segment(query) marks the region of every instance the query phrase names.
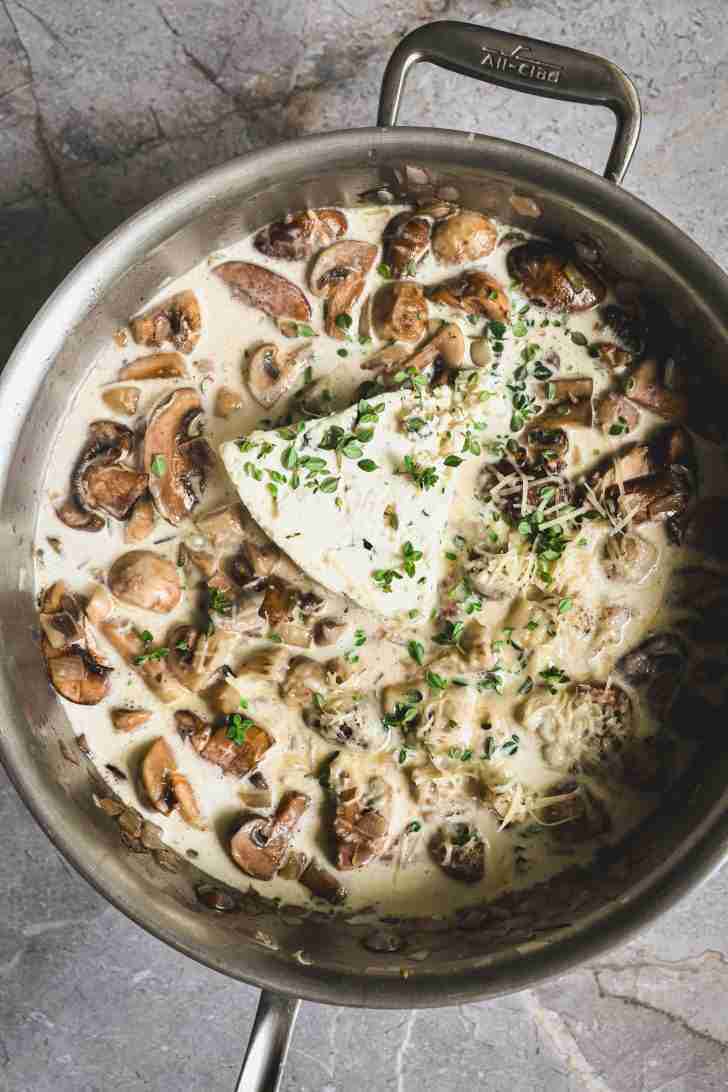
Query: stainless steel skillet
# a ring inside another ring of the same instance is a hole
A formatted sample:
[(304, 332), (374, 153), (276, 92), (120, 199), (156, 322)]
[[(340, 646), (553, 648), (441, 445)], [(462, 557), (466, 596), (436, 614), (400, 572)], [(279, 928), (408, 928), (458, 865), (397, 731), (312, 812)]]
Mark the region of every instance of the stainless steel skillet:
[[(144, 928), (209, 967), (261, 987), (262, 997), (238, 1088), (247, 1092), (276, 1088), (299, 998), (334, 1004), (380, 1007), (431, 1007), (496, 996), (545, 980), (622, 940), (699, 883), (724, 861), (728, 847), (727, 753), (719, 738), (704, 740), (691, 776), (691, 791), (671, 794), (658, 814), (619, 852), (603, 859), (591, 873), (556, 881), (529, 897), (443, 922), (383, 922), (376, 926), (273, 906), (214, 884), (186, 860), (127, 850), (120, 842), (118, 825), (92, 802), (99, 778), (76, 742), (64, 711), (49, 689), (34, 636), (35, 612), (30, 551), (44, 465), (65, 410), (104, 340), (168, 277), (180, 275), (206, 255), (285, 211), (309, 205), (353, 204), (362, 193), (455, 194), (466, 206), (490, 212), (517, 227), (578, 241), (661, 302), (672, 322), (690, 333), (695, 359), (721, 397), (728, 374), (728, 277), (676, 227), (619, 187), (638, 139), (641, 112), (634, 86), (618, 68), (595, 56), (486, 28), (443, 22), (419, 28), (400, 43), (384, 75), (378, 127), (309, 137), (246, 156), (207, 173), (155, 202), (108, 237), (69, 275), (31, 324), (4, 371), (0, 388), (3, 430), (0, 454), (0, 627), (2, 642), (0, 758), (33, 815), (65, 856), (106, 898)], [(423, 60), (520, 91), (605, 106), (615, 114), (618, 128), (604, 178), (534, 149), (488, 137), (443, 130), (394, 127), (406, 74), (413, 64)]]

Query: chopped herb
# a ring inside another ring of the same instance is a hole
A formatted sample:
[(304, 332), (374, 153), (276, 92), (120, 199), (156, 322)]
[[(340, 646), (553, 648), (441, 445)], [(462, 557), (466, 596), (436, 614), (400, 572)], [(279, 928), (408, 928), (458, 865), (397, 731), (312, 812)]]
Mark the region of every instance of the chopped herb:
[(390, 266), (382, 261), (377, 267), (377, 274), (384, 279), (391, 279), (392, 273)]
[(385, 714), (383, 718), (383, 723), (386, 728), (397, 726), (403, 727), (413, 722), (419, 715), (419, 711), (416, 706), (423, 701), (423, 694), (417, 690), (413, 690), (408, 693), (403, 701), (397, 702), (393, 712)]
[(443, 691), (448, 687), (448, 680), (431, 670), (428, 670), (425, 677), (427, 682), (431, 689)]
[(527, 336), (528, 328), (523, 320), (519, 319), (513, 324), (512, 331), (514, 336), (519, 338)]
[(609, 429), (609, 435), (614, 436), (619, 436), (629, 432), (629, 426), (627, 421), (624, 417), (620, 415), (617, 420)]
[(337, 355), (341, 357), (347, 357), (348, 355), (348, 350), (344, 348), (341, 348), (337, 350)]
[(148, 651), (134, 657), (133, 660), (134, 664), (139, 665), (149, 662), (156, 662), (165, 658), (169, 653), (169, 649), (165, 647), (162, 647), (157, 649)]
[(513, 733), (510, 738), (503, 743), (500, 748), (503, 753), (509, 756), (513, 755), (518, 751), (520, 742), (518, 734)]
[(365, 633), (362, 628), (358, 628), (355, 632), (354, 639), (354, 643), (356, 647), (360, 647), (366, 642), (367, 638)]
[(578, 331), (572, 331), (570, 334), (571, 342), (578, 346), (588, 346), (588, 341), (586, 337), (582, 332)]
[[(315, 336), (313, 328), (309, 324), (301, 323), (297, 323), (297, 332), (298, 336), (310, 338)], [(305, 381), (310, 383), (310, 378)]]
[(457, 467), (461, 465), (464, 460), (460, 457), (456, 455), (452, 454), (447, 456), (444, 460), (444, 464), (449, 467)]
[(378, 469), (378, 465), (373, 460), (369, 459), (360, 459), (357, 464), (360, 469), (366, 472), (372, 472)]
[(531, 677), (527, 676), (521, 684), (518, 689), (518, 694), (523, 695), (530, 693), (533, 688), (533, 681)]
[(477, 688), (481, 691), (493, 691), (499, 694), (503, 693), (504, 681), (502, 673), (503, 669), (500, 665), (496, 665), (492, 670), (485, 672), (477, 684)]
[(561, 669), (554, 665), (550, 665), (539, 673), (540, 678), (543, 680), (550, 693), (557, 694), (557, 685), (564, 684), (569, 682), (569, 676)]
[(153, 636), (149, 630), (145, 630), (138, 634), (141, 640), (145, 643), (149, 643), (153, 641)]
[(335, 321), (336, 327), (343, 330), (348, 330), (352, 325), (352, 317), (347, 313), (343, 313), (338, 315)]
[(275, 643), (281, 644), (283, 643), (283, 639), (278, 633), (274, 632), (270, 632), (267, 639)]
[(322, 493), (335, 493), (339, 483), (339, 478), (331, 477), (327, 477), (320, 483), (319, 488)]
[(248, 717), (243, 716), (237, 712), (228, 716), (226, 737), (239, 746), (244, 742), (248, 731), (253, 726), (254, 722)]
[(399, 521), (394, 504), (388, 504), (385, 508), (383, 513), (385, 521), (392, 530), (398, 530), (399, 526)]
[(407, 645), (408, 652), (412, 659), (419, 665), (423, 665), (424, 653), (424, 646), (419, 642), (415, 640), (410, 640)]
[(423, 555), (422, 551), (415, 549), (410, 541), (404, 543), (402, 550), (403, 554), (403, 567), (408, 576), (415, 577), (416, 562), (422, 559)]
[(563, 614), (567, 613), (572, 607), (573, 603), (572, 599), (568, 597), (560, 599), (558, 606), (558, 613)]
[(402, 579), (402, 574), (396, 570), (388, 569), (378, 569), (373, 571), (372, 578), (378, 584), (383, 592), (391, 593), (393, 580), (398, 579)]
[(403, 460), (405, 473), (410, 476), (419, 489), (426, 490), (433, 487), (438, 482), (438, 476), (434, 467), (422, 467), (413, 457), (406, 455)]
[(208, 589), (209, 595), (209, 609), (217, 613), (228, 614), (232, 609), (232, 603), (227, 597), (222, 590), (216, 587), (211, 587)]
[(406, 826), (405, 831), (407, 833), (416, 833), (422, 830), (420, 821), (412, 821)]
[(155, 454), (151, 461), (150, 468), (153, 474), (158, 477), (162, 477), (165, 473), (167, 468), (167, 462), (165, 457), (160, 454)]
[(461, 621), (457, 622), (447, 621), (443, 630), (432, 638), (435, 643), (442, 645), (458, 645), (464, 629), (465, 623)]

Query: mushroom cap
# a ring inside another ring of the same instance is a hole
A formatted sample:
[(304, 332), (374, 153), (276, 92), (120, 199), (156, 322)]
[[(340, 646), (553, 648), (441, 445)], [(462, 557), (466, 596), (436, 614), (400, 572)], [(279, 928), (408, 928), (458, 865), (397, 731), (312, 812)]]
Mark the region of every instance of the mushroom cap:
[(124, 539), (126, 543), (135, 543), (143, 541), (152, 531), (156, 522), (156, 510), (152, 501), (148, 495), (144, 495), (135, 502), (125, 526)]
[(430, 843), (430, 851), (434, 860), (450, 877), (465, 883), (478, 883), (485, 875), (485, 849), (483, 841), (476, 829), (465, 823), (448, 823), (438, 828)]
[(596, 414), (596, 420), (603, 430), (612, 435), (627, 435), (636, 428), (640, 420), (640, 414), (639, 409), (620, 393), (612, 391), (604, 395), (597, 405)]
[(83, 473), (80, 479), (78, 492), (86, 508), (98, 509), (119, 520), (125, 519), (136, 502), (146, 490), (146, 475), (128, 467), (117, 465), (99, 465), (93, 462)]
[(266, 343), (259, 346), (252, 352), (248, 360), (247, 371), (247, 381), (250, 392), (257, 402), (265, 408), (270, 408), (293, 384), (310, 349), (311, 343), (307, 343), (286, 354), (274, 343)]
[(246, 820), (232, 838), (230, 844), (231, 857), (241, 870), (251, 877), (266, 881), (272, 879), (281, 867), (289, 851), (291, 838), (310, 802), (310, 798), (301, 793), (289, 792), (283, 796), (273, 816), (268, 819), (257, 817)]
[(129, 416), (133, 416), (137, 411), (140, 394), (140, 389), (136, 387), (115, 387), (103, 392), (102, 398), (106, 405), (114, 412)]
[(377, 292), (373, 299), (372, 319), (375, 332), (381, 340), (407, 341), (416, 342), (424, 335), (427, 325), (428, 309), (423, 290), (419, 285), (411, 281), (399, 281), (382, 286)]
[(265, 267), (250, 262), (230, 261), (218, 266), (212, 271), (230, 287), (233, 295), (275, 319), (287, 318), (302, 322), (308, 321), (311, 317), (311, 307), (305, 295), (299, 288), (286, 278)]
[(316, 250), (344, 234), (348, 227), (346, 216), (337, 209), (331, 208), (313, 210), (309, 209), (286, 215), (282, 220), (272, 222), (258, 232), (254, 240), (254, 245), (258, 251), (266, 256), (290, 261), (299, 260), (310, 257)]
[(309, 279), (310, 290), (317, 296), (329, 296), (337, 283), (348, 278), (352, 273), (356, 273), (363, 279), (372, 266), (377, 256), (378, 248), (373, 244), (355, 240), (342, 240), (320, 251), (311, 269)]
[(418, 264), (429, 250), (432, 225), (430, 219), (418, 213), (407, 210), (394, 216), (386, 225), (383, 232), (384, 260), (394, 278), (398, 279), (411, 274), (412, 263)]
[(510, 250), (507, 259), (508, 270), (512, 277), (519, 281), (524, 292), (532, 302), (552, 309), (576, 312), (590, 309), (603, 300), (606, 293), (605, 285), (594, 271), (553, 247), (550, 243), (530, 242)]
[(450, 264), (458, 264), (471, 261), (476, 261), (490, 254), (494, 249), (497, 239), (497, 230), (493, 222), (481, 213), (469, 210), (463, 210), (436, 224), (432, 237), (432, 251), (439, 262)]
[(342, 327), (339, 322), (340, 316), (347, 316), (351, 319), (350, 312), (352, 307), (363, 291), (365, 283), (365, 276), (355, 271), (351, 271), (340, 280), (334, 281), (326, 300), (325, 331), (329, 337), (344, 341), (347, 335), (347, 327)]
[(447, 369), (457, 369), (462, 364), (465, 354), (465, 339), (460, 328), (457, 323), (444, 323), (429, 341), (413, 356), (408, 359), (405, 366), (421, 371), (441, 360)]
[(95, 705), (105, 697), (109, 691), (111, 667), (100, 657), (94, 645), (78, 600), (68, 590), (63, 581), (57, 581), (44, 592), (41, 603), (40, 624), (43, 632), (41, 648), (52, 684), (59, 694), (74, 704)]
[(164, 737), (158, 737), (148, 749), (142, 761), (141, 768), (141, 780), (146, 795), (153, 807), (165, 814), (169, 814), (174, 806), (174, 801), (170, 784), (170, 775), (176, 771), (176, 763), (173, 752)]
[(199, 339), (202, 325), (200, 308), (196, 295), (190, 290), (185, 290), (151, 307), (142, 314), (131, 319), (129, 324), (134, 342), (148, 346), (159, 346), (170, 340), (178, 350), (185, 353), (190, 353)]
[(670, 389), (666, 384), (666, 376), (664, 367), (660, 366), (655, 358), (650, 357), (643, 360), (635, 367), (625, 382), (625, 392), (631, 400), (641, 406), (649, 409), (664, 419), (678, 422), (686, 419), (688, 411), (688, 398), (680, 389)]
[(120, 369), (118, 377), (119, 381), (176, 378), (187, 376), (187, 370), (182, 356), (176, 352), (156, 353), (145, 357), (141, 357), (125, 365)]
[(118, 599), (127, 604), (158, 613), (169, 613), (179, 604), (182, 593), (181, 585), (176, 566), (169, 560), (149, 550), (133, 550), (116, 559), (110, 569), (108, 581), (111, 592)]
[(90, 423), (87, 439), (76, 463), (71, 478), (71, 494), (56, 512), (58, 516), (68, 527), (96, 532), (104, 526), (104, 520), (93, 511), (98, 508), (116, 518), (125, 518), (130, 508), (143, 491), (144, 475), (128, 467), (120, 465), (122, 460), (131, 456), (134, 450), (135, 441), (133, 432), (124, 425), (114, 421), (100, 420)]
[(375, 775), (363, 786), (356, 785), (347, 771), (342, 769), (338, 773), (334, 781), (337, 800), (334, 830), (336, 841), (336, 862), (338, 870), (350, 870), (360, 868), (381, 856), (387, 847), (390, 837), (390, 826), (392, 814), (392, 788), (384, 779)]
[(137, 710), (120, 708), (112, 710), (111, 714), (111, 718), (114, 728), (120, 731), (127, 732), (131, 732), (144, 725), (150, 720), (152, 713), (147, 710)]
[(478, 270), (467, 270), (454, 278), (429, 288), (427, 294), (430, 299), (469, 314), (482, 315), (491, 320), (507, 322), (510, 314), (510, 302), (502, 285), (491, 275)]
[(175, 526), (187, 516), (197, 502), (189, 482), (191, 471), (190, 462), (181, 446), (188, 438), (190, 424), (201, 414), (202, 408), (199, 392), (192, 388), (180, 388), (161, 398), (149, 416), (144, 442), (144, 469), (148, 477), (149, 488), (156, 507), (161, 516)]

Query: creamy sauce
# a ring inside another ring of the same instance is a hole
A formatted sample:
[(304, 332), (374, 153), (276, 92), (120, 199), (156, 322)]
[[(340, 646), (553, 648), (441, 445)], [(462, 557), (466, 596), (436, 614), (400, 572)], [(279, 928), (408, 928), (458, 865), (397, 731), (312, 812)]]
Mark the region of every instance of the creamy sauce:
[[(511, 292), (512, 314), (501, 355), (476, 372), (473, 386), (427, 398), (425, 406), (438, 420), (434, 440), (412, 438), (412, 454), (440, 467), (441, 539), (422, 521), (409, 521), (406, 536), (424, 555), (414, 577), (397, 580), (396, 611), (360, 590), (372, 583), (365, 556), (343, 561), (337, 606), (349, 626), (337, 644), (303, 653), (321, 661), (345, 655), (354, 674), (336, 692), (363, 694), (381, 716), (382, 689), (399, 684), (424, 695), (419, 709), (433, 708), (426, 749), (412, 745), (396, 722), (366, 754), (330, 743), (303, 722), (299, 709), (282, 699), (276, 686), (252, 678), (239, 669), (256, 649), (277, 647), (266, 636), (241, 638), (226, 661), (238, 677), (227, 679), (247, 703), (247, 713), (276, 739), (260, 766), (276, 801), (284, 789), (298, 789), (313, 799), (292, 844), (333, 871), (322, 835), (327, 794), (319, 781), (323, 763), (337, 749), (330, 782), (346, 767), (356, 781), (377, 772), (393, 786), (392, 842), (383, 859), (338, 876), (347, 892), (346, 911), (372, 907), (388, 913), (438, 914), (534, 883), (592, 854), (597, 844), (617, 841), (657, 804), (658, 795), (606, 775), (579, 778), (609, 810), (612, 828), (599, 839), (568, 846), (551, 837), (539, 799), (567, 778), (574, 728), (566, 696), (576, 682), (609, 683), (618, 657), (670, 621), (665, 591), (682, 551), (668, 544), (661, 524), (647, 524), (638, 531), (656, 547), (655, 564), (638, 585), (610, 580), (600, 559), (609, 529), (604, 519), (569, 529), (567, 545), (548, 586), (538, 581), (532, 552), (482, 496), (479, 483), (484, 464), (501, 459), (513, 412), (509, 387), (527, 345), (537, 345), (536, 361), (558, 354), (557, 378), (591, 377), (594, 401), (614, 382), (609, 371), (571, 336), (598, 341), (598, 311), (570, 315), (560, 324), (541, 325), (546, 312), (528, 304), (517, 290)], [(359, 367), (379, 346), (361, 343), (356, 332), (361, 301), (383, 281), (374, 264), (345, 342), (322, 335), (321, 302), (312, 297), (306, 285), (306, 263), (263, 259), (247, 238), (206, 259), (184, 276), (161, 287), (158, 300), (187, 288), (195, 292), (203, 315), (202, 336), (187, 360), (188, 379), (142, 380), (137, 419), (141, 423), (160, 397), (177, 387), (194, 386), (201, 391), (208, 439), (215, 450), (282, 418), (305, 382), (329, 375), (332, 410), (350, 405), (361, 382), (372, 375)], [(111, 765), (127, 775), (107, 778), (115, 793), (163, 828), (165, 842), (221, 881), (293, 903), (305, 903), (310, 894), (295, 880), (250, 881), (230, 859), (227, 833), (244, 809), (242, 782), (201, 758), (175, 731), (174, 709), (188, 709), (210, 720), (209, 706), (192, 692), (166, 706), (101, 636), (97, 642), (114, 669), (110, 695), (95, 707), (66, 706), (76, 733), (85, 735), (100, 772)], [(122, 345), (110, 337), (68, 409), (50, 455), (36, 537), (38, 590), (62, 578), (72, 590), (88, 596), (126, 550), (123, 524), (110, 520), (98, 535), (67, 529), (53, 511), (68, 492), (69, 477), (90, 421), (115, 418), (102, 399), (124, 363), (147, 354), (129, 339)], [(237, 300), (211, 269), (229, 259), (266, 265), (303, 287), (314, 306), (314, 339), (284, 339), (269, 317)], [(164, 736), (193, 788), (207, 825), (203, 831), (152, 810), (138, 788), (138, 763), (152, 740)], [(310, 376), (303, 373), (288, 393), (267, 412), (253, 401), (244, 382), (244, 352), (264, 340), (286, 351), (310, 340)], [(287, 510), (285, 486), (277, 500), (265, 493), (266, 517), (258, 520), (285, 550), (285, 536), (301, 532), (295, 556), (302, 568), (325, 584), (326, 568), (319, 563), (326, 546), (312, 503), (310, 523), (300, 497)], [(432, 859), (427, 843), (447, 815), (475, 826), (485, 844), (485, 876), (468, 887), (447, 875)], [(195, 616), (204, 582), (190, 570), (180, 606), (163, 617), (116, 602), (113, 615), (153, 634), (155, 647), (165, 644), (168, 631)], [(358, 533), (375, 521), (380, 532), (384, 508), (400, 490), (417, 488), (389, 467), (386, 475), (364, 474), (366, 490), (344, 514)], [(572, 431), (567, 475), (575, 479), (625, 442), (595, 428)], [(449, 618), (482, 625), (489, 656), (474, 669), (455, 649), (431, 642)], [(141, 545), (176, 563), (180, 544), (197, 541), (193, 519), (175, 528), (159, 519), (151, 536)], [(398, 208), (347, 209), (348, 237), (380, 244), (384, 225)], [(480, 548), (491, 571), (510, 590), (500, 599), (488, 599), (461, 581), (467, 572), (474, 583), (471, 547)], [(238, 497), (220, 460), (194, 518)], [(150, 721), (130, 735), (114, 730), (109, 711), (121, 707), (151, 710)], [(626, 608), (617, 641), (597, 640), (595, 619), (606, 605)], [(460, 323), (467, 345), (488, 326), (431, 302), (430, 316)], [(417, 266), (416, 279), (423, 286), (455, 276), (461, 267), (439, 265), (430, 254)], [(240, 393), (243, 406), (226, 420), (212, 413), (221, 386)], [(507, 287), (506, 245), (476, 263)], [(633, 735), (647, 736), (655, 727), (636, 694)], [(630, 443), (652, 432), (659, 420), (644, 409)], [(556, 682), (550, 695), (542, 675), (554, 667), (567, 674), (571, 683)], [(390, 556), (372, 561), (370, 569), (395, 566), (400, 540)], [(443, 692), (423, 679), (426, 669), (449, 681)], [(407, 597), (422, 573), (427, 568), (426, 595)], [(417, 410), (417, 393), (385, 396)], [(443, 465), (448, 451), (463, 458), (455, 469)], [(449, 613), (432, 622), (430, 599)], [(392, 425), (386, 414), (377, 427), (391, 440)], [(543, 756), (552, 735), (551, 764)], [(424, 667), (411, 656), (414, 641)]]

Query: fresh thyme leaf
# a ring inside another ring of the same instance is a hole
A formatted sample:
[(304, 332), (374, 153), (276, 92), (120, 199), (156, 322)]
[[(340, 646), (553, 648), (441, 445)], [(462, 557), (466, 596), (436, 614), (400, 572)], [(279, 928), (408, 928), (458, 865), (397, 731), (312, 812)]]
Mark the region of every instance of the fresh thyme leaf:
[(360, 459), (357, 464), (360, 469), (366, 472), (372, 472), (378, 469), (378, 465), (373, 460), (369, 459)]
[(424, 657), (424, 646), (419, 642), (415, 640), (410, 640), (407, 645), (408, 652), (411, 657), (417, 664), (422, 665)]
[(244, 742), (248, 731), (253, 726), (254, 722), (249, 718), (238, 713), (234, 713), (228, 716), (226, 737), (239, 746)]
[(150, 468), (153, 474), (157, 477), (161, 477), (165, 474), (167, 467), (167, 462), (165, 457), (160, 454), (155, 454), (151, 461)]
[(169, 655), (169, 648), (163, 647), (157, 649), (148, 651), (134, 657), (133, 660), (134, 664), (139, 665), (149, 662), (157, 662)]
[(216, 587), (211, 587), (208, 589), (209, 597), (209, 609), (217, 613), (228, 614), (232, 609), (232, 603), (227, 597), (222, 590)]
[(353, 321), (351, 316), (347, 313), (343, 313), (338, 315), (335, 321), (335, 324), (339, 329), (346, 330), (350, 329)]

